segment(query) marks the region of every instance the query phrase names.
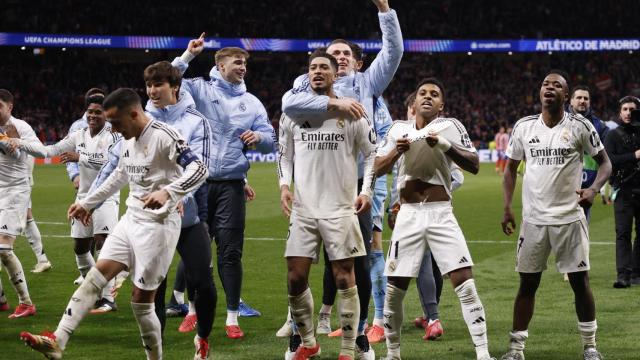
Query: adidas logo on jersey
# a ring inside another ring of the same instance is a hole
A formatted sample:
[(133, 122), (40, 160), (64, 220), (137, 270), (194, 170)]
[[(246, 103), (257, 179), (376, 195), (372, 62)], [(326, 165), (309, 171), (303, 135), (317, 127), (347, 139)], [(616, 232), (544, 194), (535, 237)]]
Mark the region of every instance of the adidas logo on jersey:
[(309, 122), (307, 121), (305, 121), (301, 126), (301, 128), (306, 129), (312, 128), (311, 127), (311, 126)]
[(82, 143), (78, 145), (78, 147), (85, 148), (86, 148), (86, 147), (85, 143)]
[(100, 230), (104, 231), (109, 231), (109, 230), (108, 226), (106, 226)]
[(2, 230), (8, 230), (8, 228), (6, 224), (1, 227), (0, 228)]
[(578, 268), (582, 268), (587, 266), (587, 264), (583, 261), (581, 261), (578, 266)]
[(538, 137), (539, 136), (534, 136), (531, 140), (530, 138), (529, 144), (536, 144), (540, 143), (540, 141)]
[(130, 157), (128, 149), (127, 149), (124, 154), (123, 157), (127, 158)]
[(355, 247), (351, 250), (351, 254), (355, 254), (359, 252), (359, 250)]
[(468, 261), (468, 259), (467, 258), (463, 256), (460, 260), (459, 263), (460, 264), (469, 262)]

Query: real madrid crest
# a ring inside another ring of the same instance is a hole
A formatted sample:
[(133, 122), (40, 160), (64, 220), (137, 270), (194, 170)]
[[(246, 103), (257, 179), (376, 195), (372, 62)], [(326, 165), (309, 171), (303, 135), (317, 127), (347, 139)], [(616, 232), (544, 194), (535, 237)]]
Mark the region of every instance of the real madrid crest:
[(392, 261), (389, 261), (389, 265), (388, 265), (390, 272), (394, 272), (396, 270), (397, 266), (395, 261), (394, 260), (390, 260)]
[(567, 143), (571, 140), (571, 135), (568, 129), (564, 128), (562, 132), (560, 137), (562, 142)]
[(244, 112), (245, 110), (246, 112), (246, 106), (242, 101), (239, 106), (239, 109)]
[(337, 127), (341, 129), (344, 128), (345, 124), (345, 123), (344, 119), (339, 119), (337, 122)]
[(146, 144), (143, 150), (144, 155), (147, 156), (149, 155), (148, 145), (147, 147)]

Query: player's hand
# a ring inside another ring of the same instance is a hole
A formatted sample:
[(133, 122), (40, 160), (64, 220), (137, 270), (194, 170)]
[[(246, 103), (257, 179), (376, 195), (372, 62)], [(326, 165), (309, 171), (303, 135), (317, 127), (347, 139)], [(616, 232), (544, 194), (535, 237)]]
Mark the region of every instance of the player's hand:
[(250, 130), (247, 130), (240, 135), (241, 142), (242, 140), (244, 144), (248, 146), (252, 146), (260, 142), (261, 139), (259, 134), (255, 132)]
[(392, 231), (395, 227), (397, 216), (398, 213), (400, 209), (400, 204), (401, 203), (397, 202), (391, 207), (389, 214), (388, 212), (387, 222)]
[(144, 202), (143, 208), (158, 209), (162, 207), (167, 201), (170, 197), (169, 193), (164, 189), (160, 189), (144, 196), (140, 199)]
[(73, 178), (72, 182), (75, 189), (76, 190), (80, 189), (79, 188), (79, 184), (80, 180), (79, 175), (77, 175)]
[(396, 151), (400, 154), (402, 154), (410, 149), (410, 142), (408, 138), (404, 137), (396, 140)]
[(19, 147), (18, 141), (14, 138), (11, 138), (11, 137), (4, 140), (7, 145), (7, 149), (11, 155), (12, 154), (15, 153)]
[(184, 216), (184, 203), (183, 201), (179, 201), (176, 207), (176, 209), (179, 215), (182, 217)]
[(388, 0), (372, 0), (372, 1), (376, 6), (378, 8), (379, 12), (385, 12), (389, 11), (390, 7), (389, 8)]
[(594, 199), (596, 194), (595, 190), (591, 188), (587, 188), (585, 189), (581, 189), (576, 191), (576, 192), (579, 196), (578, 202), (580, 206), (586, 209), (586, 208), (590, 208), (593, 204)]
[(61, 161), (66, 164), (66, 163), (77, 162), (79, 161), (79, 154), (75, 152), (65, 152), (60, 155)]
[(635, 157), (636, 159), (640, 159), (640, 149), (639, 149), (635, 151)]
[(77, 219), (83, 223), (83, 225), (87, 226), (91, 223), (91, 219), (92, 211), (89, 211), (83, 207), (78, 203), (74, 203), (69, 207), (67, 216), (69, 220), (73, 219)]
[(190, 40), (188, 44), (187, 50), (193, 55), (196, 56), (200, 54), (204, 49), (205, 37), (206, 34), (203, 32), (200, 36), (199, 38)]
[(256, 197), (256, 193), (254, 189), (248, 184), (245, 184), (244, 187), (245, 196), (248, 201), (251, 201), (255, 199)]
[(505, 209), (505, 211), (503, 217), (502, 224), (501, 222), (503, 232), (507, 235), (509, 235), (513, 234), (516, 228), (515, 218), (511, 209)]
[(350, 98), (338, 98), (336, 99), (330, 99), (328, 105), (328, 110), (337, 112), (339, 116), (349, 119), (358, 120), (364, 117), (366, 113), (364, 106), (355, 100)]
[(359, 195), (356, 200), (354, 205), (356, 210), (356, 215), (358, 215), (367, 211), (372, 208), (371, 207), (371, 200), (368, 196), (364, 195)]
[(290, 191), (288, 186), (283, 186), (281, 189), (281, 193), (280, 202), (281, 208), (285, 216), (290, 217), (291, 213), (291, 205), (293, 201), (293, 196), (291, 192)]
[(20, 136), (16, 128), (13, 123), (9, 123), (4, 126), (4, 128), (5, 134), (10, 138), (18, 139)]

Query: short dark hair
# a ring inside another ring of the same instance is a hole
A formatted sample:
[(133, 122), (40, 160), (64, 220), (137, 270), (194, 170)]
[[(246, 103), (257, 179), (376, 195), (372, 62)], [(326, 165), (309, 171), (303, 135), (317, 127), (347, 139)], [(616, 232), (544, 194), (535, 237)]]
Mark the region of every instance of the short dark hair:
[(105, 91), (104, 90), (100, 88), (95, 87), (90, 89), (85, 93), (85, 106), (87, 107), (92, 103), (98, 103), (102, 104), (103, 101), (106, 95)]
[[(438, 79), (434, 77), (430, 77), (423, 79), (418, 85), (415, 92), (417, 95), (417, 92), (420, 88), (421, 87), (426, 84), (432, 84), (437, 86), (440, 90), (442, 96), (443, 102), (446, 100), (446, 92), (443, 83)], [(415, 101), (415, 97), (414, 95), (414, 99)]]
[(4, 102), (13, 104), (14, 100), (14, 97), (11, 92), (5, 89), (0, 89), (0, 100)]
[(570, 88), (569, 79), (570, 81), (569, 75), (566, 71), (559, 69), (550, 69), (545, 76), (545, 78), (550, 75), (553, 74), (559, 75), (560, 76), (564, 78), (568, 89)]
[(576, 91), (585, 91), (589, 93), (590, 95), (590, 88), (586, 85), (581, 84), (576, 86), (571, 90), (570, 97), (571, 98), (573, 98), (575, 94)]
[(330, 46), (336, 44), (345, 44), (349, 46), (352, 52), (354, 58), (358, 61), (364, 60), (363, 59), (363, 51), (362, 47), (351, 41), (339, 38), (332, 41), (329, 45)]
[(408, 95), (405, 100), (404, 103), (405, 108), (409, 108), (409, 107), (414, 105), (417, 91), (414, 91)]
[(107, 110), (116, 107), (119, 111), (136, 105), (141, 106), (141, 99), (137, 92), (132, 89), (128, 88), (120, 88), (110, 93), (104, 100), (103, 105), (104, 110)]
[(620, 99), (618, 105), (619, 105), (618, 110), (620, 111), (623, 105), (628, 103), (632, 103), (636, 104), (636, 108), (639, 109), (640, 109), (640, 99), (636, 98), (638, 97), (630, 96), (624, 96), (624, 97)]
[(329, 59), (331, 65), (335, 72), (336, 71), (338, 70), (338, 63), (336, 59), (331, 55), (326, 52), (326, 49), (322, 48), (318, 48), (311, 54), (308, 61), (308, 65), (310, 66), (313, 59), (321, 57)]
[(180, 72), (177, 68), (172, 66), (170, 62), (166, 61), (161, 61), (150, 65), (144, 69), (144, 82), (168, 82), (172, 86), (180, 86), (182, 78), (182, 76)]

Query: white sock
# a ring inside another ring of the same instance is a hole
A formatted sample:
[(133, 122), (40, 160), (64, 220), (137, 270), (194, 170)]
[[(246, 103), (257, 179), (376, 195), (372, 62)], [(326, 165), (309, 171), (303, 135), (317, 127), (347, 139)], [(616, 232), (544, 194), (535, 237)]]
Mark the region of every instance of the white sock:
[(10, 281), (18, 296), (19, 302), (28, 305), (32, 305), (32, 303), (29, 294), (26, 280), (21, 263), (13, 251), (12, 247), (5, 245), (0, 245), (0, 259), (9, 276)]
[(101, 297), (111, 302), (115, 302), (114, 301), (113, 291), (115, 287), (115, 277), (109, 281), (108, 282), (106, 286), (102, 289), (102, 293)]
[(523, 331), (510, 331), (509, 335), (510, 339), (510, 343), (509, 348), (510, 352), (523, 352), (525, 347), (525, 343), (528, 337), (528, 329)]
[(463, 317), (466, 323), (476, 350), (476, 354), (478, 359), (489, 357), (485, 311), (477, 294), (474, 279), (469, 279), (454, 289), (460, 301)]
[(162, 360), (162, 344), (161, 325), (159, 320), (155, 313), (155, 303), (133, 303), (132, 301), (131, 305), (133, 312), (139, 327), (140, 333), (147, 357), (148, 360)]
[(374, 318), (373, 323), (374, 326), (378, 326), (379, 327), (384, 328), (384, 323), (383, 318), (377, 319), (379, 318)]
[(332, 305), (328, 305), (322, 304), (322, 306), (319, 312), (319, 313), (328, 314), (330, 315), (332, 311)]
[(396, 287), (388, 282), (386, 289), (384, 307), (384, 323), (386, 342), (388, 353), (387, 358), (393, 358), (395, 357), (400, 358), (400, 348), (401, 328), (403, 320), (403, 300), (406, 294), (406, 291)]
[[(193, 301), (189, 301), (188, 310), (188, 315), (192, 315), (197, 313), (196, 312), (195, 304)], [(236, 314), (235, 321), (236, 321), (235, 325), (237, 325), (237, 314), (238, 312), (236, 310)], [(228, 323), (227, 325), (229, 325)]]
[(0, 279), (0, 304), (8, 303), (7, 302), (7, 301), (4, 290), (2, 286), (2, 283)]
[(87, 252), (83, 254), (76, 254), (76, 261), (78, 269), (84, 278), (87, 274), (91, 268), (95, 266), (95, 262), (92, 255), (91, 256), (91, 252)]
[(25, 229), (25, 235), (39, 263), (47, 262), (48, 259), (44, 252), (43, 247), (41, 235), (36, 223), (34, 219), (28, 219)]
[(303, 292), (296, 296), (288, 296), (291, 313), (292, 318), (301, 337), (303, 345), (308, 348), (315, 347), (316, 341), (314, 334), (314, 325), (313, 318), (314, 304), (312, 294), (310, 288), (308, 288)]
[(177, 304), (181, 305), (185, 303), (184, 294), (184, 292), (176, 291), (178, 290), (173, 290), (173, 294)]
[(68, 341), (70, 336), (75, 330), (83, 319), (93, 307), (98, 298), (101, 291), (108, 282), (105, 278), (96, 268), (92, 268), (87, 274), (83, 282), (73, 294), (59, 323), (55, 333), (56, 339), (61, 348), (64, 349)]
[(238, 322), (238, 317), (239, 311), (236, 310), (236, 311), (227, 310), (227, 314), (226, 325), (228, 326), (235, 325), (239, 325)]
[(578, 330), (579, 330), (584, 348), (596, 348), (596, 344), (595, 335), (596, 337), (597, 324), (596, 320), (589, 322), (578, 322)]
[(341, 326), (343, 333), (340, 351), (340, 355), (346, 355), (354, 358), (355, 343), (360, 315), (359, 298), (357, 290), (357, 286), (355, 286), (345, 290), (338, 289), (337, 291), (340, 303), (339, 312)]

